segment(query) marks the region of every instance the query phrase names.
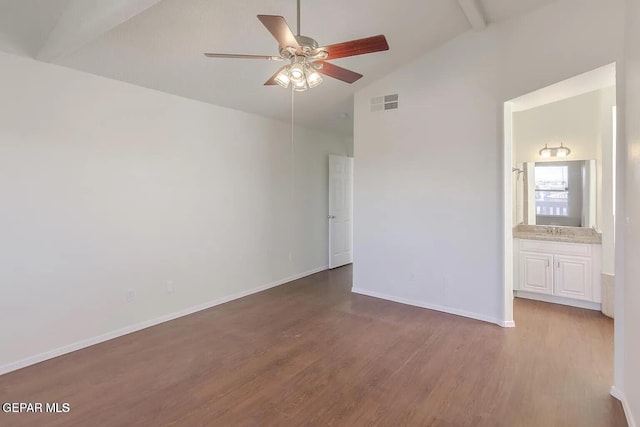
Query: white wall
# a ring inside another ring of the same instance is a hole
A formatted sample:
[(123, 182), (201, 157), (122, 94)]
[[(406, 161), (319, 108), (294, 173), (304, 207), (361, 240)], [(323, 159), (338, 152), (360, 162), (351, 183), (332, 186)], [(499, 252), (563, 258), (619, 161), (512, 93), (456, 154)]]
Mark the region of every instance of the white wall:
[(624, 394), (626, 398), (626, 409), (630, 427), (640, 426), (640, 233), (640, 125), (640, 110), (640, 2), (636, 0), (627, 0), (627, 7), (626, 84), (625, 96), (626, 120), (626, 195), (625, 218), (616, 219), (627, 224), (622, 225), (625, 248), (624, 289), (623, 301), (624, 309)]
[[(18, 366), (21, 359), (37, 360), (39, 354), (192, 307), (250, 291), (327, 265), (327, 191), (329, 154), (346, 154), (351, 150), (344, 138), (300, 128), (295, 129), (294, 200), (291, 204), (291, 125), (232, 110), (226, 109), (23, 58), (0, 54), (0, 199), (0, 260), (0, 372)], [(136, 300), (125, 303), (125, 290), (135, 288)], [(166, 293), (166, 280), (173, 280), (174, 293)]]
[[(520, 18), (489, 27), (485, 31), (466, 33), (358, 92), (355, 99), (354, 288), (362, 292), (460, 313), (496, 322), (505, 321), (504, 306), (503, 214), (502, 109), (505, 101), (622, 58), (624, 1), (566, 0), (557, 2)], [(400, 100), (400, 110), (381, 113), (369, 113), (370, 97), (398, 92)]]
[(568, 160), (596, 160), (597, 167), (596, 175), (598, 184), (596, 194), (597, 208), (596, 225), (603, 233), (603, 255), (602, 264), (604, 273), (614, 274), (614, 234), (612, 208), (612, 121), (612, 108), (615, 104), (615, 87), (608, 87), (515, 113), (513, 117), (515, 163), (555, 161), (558, 159), (544, 159), (539, 156), (539, 151), (544, 145), (557, 146), (562, 142), (572, 150)]
[(601, 89), (548, 104), (522, 111), (515, 112), (513, 117), (514, 135), (514, 148), (517, 163), (545, 161), (554, 161), (554, 159), (544, 159), (539, 156), (539, 151), (546, 143), (550, 146), (558, 146), (561, 142), (570, 147), (572, 151), (568, 160), (601, 159), (601, 153), (599, 149), (601, 134), (601, 123), (604, 119), (601, 109), (602, 97), (605, 90)]

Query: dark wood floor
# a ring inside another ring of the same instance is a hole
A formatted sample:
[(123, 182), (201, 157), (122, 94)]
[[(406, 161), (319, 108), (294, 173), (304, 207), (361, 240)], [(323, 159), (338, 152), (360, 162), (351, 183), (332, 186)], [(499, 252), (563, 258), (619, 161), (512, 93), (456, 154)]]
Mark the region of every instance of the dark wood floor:
[(379, 425), (454, 426), (577, 426), (626, 426), (621, 405), (608, 394), (612, 379), (612, 321), (596, 312), (525, 300), (515, 300), (516, 329), (504, 329), (494, 325), (350, 293), (351, 267), (322, 273), (17, 371), (0, 377), (0, 402), (69, 402), (72, 410), (66, 414), (0, 414), (0, 425), (156, 426), (160, 425), (211, 426)]

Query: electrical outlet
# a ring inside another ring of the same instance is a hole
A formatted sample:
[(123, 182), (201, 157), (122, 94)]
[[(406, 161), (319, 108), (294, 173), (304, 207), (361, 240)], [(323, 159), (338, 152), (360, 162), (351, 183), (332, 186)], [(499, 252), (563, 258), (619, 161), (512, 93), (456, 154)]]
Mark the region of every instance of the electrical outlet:
[(166, 283), (166, 291), (169, 295), (170, 294), (174, 292), (174, 285), (172, 280), (167, 280)]
[(135, 290), (132, 288), (128, 288), (125, 293), (125, 300), (127, 303), (131, 303), (135, 298), (136, 294)]
[(289, 253), (288, 258), (289, 258), (289, 262), (292, 262), (293, 261), (293, 257), (292, 253)]

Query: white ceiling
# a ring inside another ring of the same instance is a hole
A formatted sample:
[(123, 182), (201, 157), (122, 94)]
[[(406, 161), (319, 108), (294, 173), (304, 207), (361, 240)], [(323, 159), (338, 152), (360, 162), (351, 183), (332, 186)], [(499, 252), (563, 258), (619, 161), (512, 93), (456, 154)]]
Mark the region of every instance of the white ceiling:
[[(0, 0), (0, 50), (32, 57), (95, 74), (214, 104), (288, 121), (291, 116), (291, 92), (279, 87), (263, 87), (264, 83), (282, 64), (269, 61), (217, 59), (204, 58), (203, 52), (277, 55), (277, 43), (257, 19), (256, 14), (284, 15), (295, 33), (295, 0), (92, 0)], [(330, 44), (384, 33), (390, 46), (390, 51), (336, 60), (336, 64), (365, 75), (353, 86), (327, 77), (319, 88), (295, 94), (295, 122), (306, 126), (327, 129), (344, 134), (352, 133), (353, 95), (355, 91), (421, 54), (470, 29), (470, 24), (456, 0), (398, 0), (385, 2), (373, 0), (301, 0), (301, 33), (314, 38), (321, 44)], [(479, 0), (480, 9), (489, 23), (505, 20), (543, 6), (556, 0)]]
[(37, 53), (58, 21), (70, 0), (0, 0), (0, 50), (5, 52), (34, 57)]
[(586, 93), (616, 85), (616, 64), (612, 63), (570, 78), (511, 100), (512, 104), (512, 111), (517, 112), (526, 110)]

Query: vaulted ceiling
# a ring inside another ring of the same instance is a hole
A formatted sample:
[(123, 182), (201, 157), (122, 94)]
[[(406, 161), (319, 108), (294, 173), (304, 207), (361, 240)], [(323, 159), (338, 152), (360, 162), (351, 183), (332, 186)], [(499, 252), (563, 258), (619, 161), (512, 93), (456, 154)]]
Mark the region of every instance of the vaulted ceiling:
[[(256, 18), (257, 14), (283, 15), (294, 31), (296, 23), (295, 0), (0, 0), (0, 50), (45, 61), (173, 94), (286, 121), (291, 118), (291, 92), (278, 86), (264, 87), (264, 83), (282, 63), (268, 61), (217, 59), (204, 58), (203, 52), (278, 55), (277, 43)], [(489, 24), (512, 18), (548, 4), (555, 0), (398, 0), (386, 2), (371, 0), (301, 0), (301, 34), (310, 36), (325, 45), (379, 34), (386, 34), (390, 51), (335, 60), (335, 64), (364, 74), (364, 78), (352, 85), (328, 78), (318, 88), (294, 94), (295, 122), (306, 126), (325, 129), (344, 134), (352, 133), (352, 104), (355, 91), (407, 62), (471, 28), (474, 10)]]

